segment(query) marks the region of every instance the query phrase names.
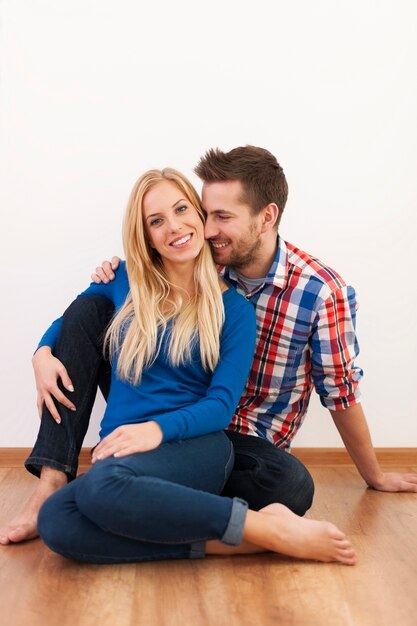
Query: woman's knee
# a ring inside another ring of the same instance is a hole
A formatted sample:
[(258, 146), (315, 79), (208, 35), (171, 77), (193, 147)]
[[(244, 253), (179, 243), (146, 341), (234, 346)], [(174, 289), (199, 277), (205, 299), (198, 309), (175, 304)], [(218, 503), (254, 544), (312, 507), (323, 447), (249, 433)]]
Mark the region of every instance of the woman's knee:
[(37, 524), (39, 535), (44, 542), (51, 550), (64, 555), (71, 547), (68, 540), (68, 531), (69, 525), (68, 514), (68, 510), (64, 503), (61, 490), (48, 498), (42, 506), (39, 512)]
[(101, 517), (103, 512), (107, 511), (112, 502), (116, 498), (119, 491), (125, 483), (132, 475), (127, 466), (123, 463), (123, 459), (118, 459), (110, 458), (99, 462), (80, 478), (76, 494), (76, 502), (80, 511), (90, 519), (94, 520)]
[(103, 333), (111, 318), (114, 312), (114, 306), (112, 302), (106, 298), (100, 296), (84, 295), (76, 298), (69, 306), (64, 313), (63, 318), (63, 326), (71, 328), (73, 330), (80, 327), (91, 327), (98, 330)]

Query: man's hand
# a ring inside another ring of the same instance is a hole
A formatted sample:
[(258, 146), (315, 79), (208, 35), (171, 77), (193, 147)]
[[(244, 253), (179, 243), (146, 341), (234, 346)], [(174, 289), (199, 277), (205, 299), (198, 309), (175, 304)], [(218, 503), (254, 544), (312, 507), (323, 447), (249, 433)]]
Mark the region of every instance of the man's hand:
[(346, 447), (359, 472), (364, 479), (368, 486), (376, 490), (387, 492), (417, 492), (417, 473), (394, 473), (382, 471), (372, 444), (369, 430), (363, 410), (359, 403), (343, 410), (331, 410), (332, 417)]
[(144, 452), (152, 450), (158, 447), (161, 443), (163, 438), (163, 434), (159, 425), (153, 421), (124, 425), (117, 428), (100, 442), (93, 451), (92, 458), (93, 463), (111, 456), (118, 457), (124, 457), (131, 454)]
[(44, 403), (57, 423), (61, 423), (61, 418), (57, 410), (53, 397), (59, 402), (69, 409), (75, 411), (76, 407), (62, 392), (58, 386), (58, 380), (61, 379), (63, 385), (68, 391), (73, 392), (74, 390), (71, 379), (69, 377), (66, 369), (62, 363), (52, 355), (51, 349), (45, 345), (37, 350), (32, 359), (37, 391), (37, 405), (40, 418), (42, 414), (42, 407)]
[(383, 472), (379, 480), (372, 484), (368, 485), (373, 489), (386, 492), (417, 492), (417, 474), (412, 473)]
[(98, 266), (95, 272), (91, 276), (92, 281), (98, 284), (102, 282), (107, 283), (115, 278), (114, 272), (118, 267), (121, 259), (117, 256), (113, 256), (111, 261), (103, 261), (102, 266)]

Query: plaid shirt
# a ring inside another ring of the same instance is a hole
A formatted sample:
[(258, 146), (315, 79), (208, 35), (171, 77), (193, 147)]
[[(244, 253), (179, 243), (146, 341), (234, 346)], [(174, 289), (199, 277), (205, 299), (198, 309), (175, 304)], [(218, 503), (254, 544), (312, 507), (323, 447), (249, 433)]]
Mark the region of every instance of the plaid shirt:
[(266, 438), (278, 447), (289, 448), (292, 439), (301, 425), (308, 407), (313, 384), (324, 407), (335, 410), (344, 409), (357, 403), (360, 396), (358, 385), (363, 374), (362, 370), (353, 364), (359, 349), (355, 333), (356, 301), (354, 289), (346, 285), (338, 274), (318, 260), (279, 238), (277, 254), (265, 282), (248, 294), (232, 268), (226, 268), (223, 273), (226, 280), (255, 305), (257, 321), (257, 342), (254, 359), (245, 389), (228, 430)]

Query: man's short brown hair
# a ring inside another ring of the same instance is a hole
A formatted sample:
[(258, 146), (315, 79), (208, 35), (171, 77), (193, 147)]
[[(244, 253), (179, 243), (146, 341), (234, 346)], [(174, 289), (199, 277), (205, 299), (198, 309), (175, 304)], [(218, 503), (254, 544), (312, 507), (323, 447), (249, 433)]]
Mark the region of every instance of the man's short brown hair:
[(194, 170), (197, 175), (205, 183), (237, 180), (241, 182), (244, 190), (243, 201), (250, 206), (254, 214), (258, 214), (264, 207), (271, 203), (277, 204), (279, 211), (277, 223), (278, 225), (287, 200), (288, 192), (288, 185), (282, 168), (276, 159), (268, 150), (258, 147), (248, 145), (246, 146), (238, 147), (226, 153), (217, 148), (208, 150), (200, 160)]

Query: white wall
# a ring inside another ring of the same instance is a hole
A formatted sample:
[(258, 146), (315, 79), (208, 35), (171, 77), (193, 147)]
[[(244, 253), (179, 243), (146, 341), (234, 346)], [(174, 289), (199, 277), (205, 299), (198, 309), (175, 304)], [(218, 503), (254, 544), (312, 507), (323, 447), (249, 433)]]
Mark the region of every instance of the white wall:
[[(417, 4), (412, 0), (262, 0), (137, 2), (128, 0), (2, 0), (1, 5), (0, 49), (1, 211), (1, 397), (0, 446), (30, 446), (38, 426), (30, 358), (41, 332), (89, 282), (90, 271), (103, 259), (121, 253), (120, 224), (128, 194), (137, 176), (151, 166), (173, 165), (192, 177), (192, 167), (206, 148), (217, 146), (226, 149), (248, 143), (264, 146), (277, 155), (287, 174), (291, 193), (280, 231), (284, 237), (322, 258), (356, 287), (361, 305), (357, 328), (362, 350), (359, 361), (366, 373), (362, 388), (366, 410), (376, 446), (417, 446), (417, 431), (415, 403), (417, 341), (416, 320), (417, 96)], [(315, 399), (295, 445), (324, 446), (342, 445), (328, 415)], [(96, 443), (101, 402), (87, 437), (87, 444)]]

